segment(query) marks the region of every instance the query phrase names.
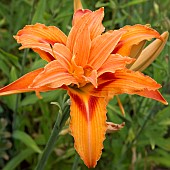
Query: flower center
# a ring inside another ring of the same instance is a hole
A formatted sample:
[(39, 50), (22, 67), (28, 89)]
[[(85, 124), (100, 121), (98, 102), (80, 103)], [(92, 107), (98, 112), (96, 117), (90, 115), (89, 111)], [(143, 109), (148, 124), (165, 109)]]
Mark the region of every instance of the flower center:
[(97, 71), (96, 71), (89, 65), (85, 65), (84, 67), (80, 66), (79, 66), (76, 64), (74, 56), (73, 57), (71, 61), (70, 74), (72, 74), (76, 79), (78, 83), (79, 83), (78, 88), (85, 86), (88, 83), (92, 83), (96, 88), (97, 86)]

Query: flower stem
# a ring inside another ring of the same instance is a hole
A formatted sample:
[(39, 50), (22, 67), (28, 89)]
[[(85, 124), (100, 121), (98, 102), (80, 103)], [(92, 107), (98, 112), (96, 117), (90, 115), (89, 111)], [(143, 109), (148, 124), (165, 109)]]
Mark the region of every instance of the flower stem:
[(73, 167), (72, 165), (72, 170), (78, 169), (78, 166), (80, 159), (79, 155), (76, 153), (74, 160)]
[(41, 157), (40, 161), (38, 163), (36, 168), (34, 169), (37, 170), (43, 170), (49, 157), (49, 156), (51, 153), (55, 145), (56, 141), (58, 138), (59, 133), (64, 125), (66, 121), (69, 117), (69, 111), (70, 113), (69, 106), (68, 104), (62, 111), (63, 114), (60, 113), (62, 112), (59, 112), (55, 123), (52, 131), (48, 141), (44, 150)]

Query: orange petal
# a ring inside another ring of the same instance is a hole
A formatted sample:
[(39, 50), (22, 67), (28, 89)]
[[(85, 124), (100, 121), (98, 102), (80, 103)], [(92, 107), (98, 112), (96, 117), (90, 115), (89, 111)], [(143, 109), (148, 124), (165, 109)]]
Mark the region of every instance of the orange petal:
[(36, 76), (42, 72), (43, 70), (43, 68), (41, 68), (26, 74), (17, 80), (10, 84), (0, 89), (0, 96), (12, 94), (27, 92), (34, 91), (45, 91), (52, 90), (52, 89), (47, 87), (35, 88), (29, 88), (29, 85), (32, 84), (32, 83)]
[(135, 60), (129, 57), (122, 57), (121, 55), (117, 54), (111, 54), (108, 58), (99, 69), (98, 72), (98, 76), (99, 76), (107, 72), (111, 72), (113, 73), (117, 70), (124, 69), (126, 66), (126, 64), (129, 64)]
[(79, 9), (75, 12), (73, 16), (72, 25), (76, 25), (74, 24), (77, 23), (79, 19), (81, 19), (82, 16), (88, 13), (92, 13), (92, 11), (88, 9), (80, 9), (80, 7), (78, 7)]
[(89, 56), (91, 45), (90, 35), (89, 28), (89, 27), (86, 23), (83, 29), (77, 38), (73, 49), (73, 54), (75, 57), (75, 61), (78, 66), (82, 66), (83, 67), (87, 64)]
[(73, 135), (75, 143), (74, 145), (81, 158), (88, 167), (95, 167), (101, 155), (103, 147), (103, 142), (105, 138), (106, 128), (106, 102), (104, 98), (100, 98), (92, 96), (89, 96), (88, 94), (81, 92), (77, 90), (69, 89), (69, 94), (71, 98), (71, 114), (70, 112), (71, 118), (70, 124), (71, 134)]
[(146, 89), (144, 91), (138, 92), (138, 95), (145, 96), (143, 97), (151, 98), (158, 101), (164, 103), (162, 104), (168, 105), (168, 103), (161, 94), (158, 90), (152, 91), (153, 90), (150, 91)]
[(59, 43), (55, 43), (57, 44), (54, 44), (53, 49), (53, 55), (56, 60), (58, 60), (63, 67), (68, 70), (70, 69), (70, 64), (72, 56), (71, 52), (70, 51), (65, 45)]
[(70, 71), (73, 76), (75, 77), (78, 82), (82, 84), (82, 82), (83, 84), (85, 80), (84, 75), (84, 70), (82, 66), (77, 66), (77, 64), (75, 62), (75, 56), (73, 56), (71, 62), (71, 67), (72, 67), (71, 71)]
[[(115, 74), (110, 73), (106, 73), (99, 77), (98, 82), (98, 88), (94, 88), (94, 87), (90, 85), (86, 85), (83, 89), (82, 87), (82, 91), (89, 91), (90, 94), (93, 95), (100, 97), (107, 97), (109, 98), (117, 94), (121, 94), (125, 93), (130, 94), (135, 94), (142, 95), (145, 97), (151, 98), (155, 100), (162, 101), (160, 102), (165, 103), (165, 100), (160, 97), (155, 97), (155, 95), (159, 96), (158, 95), (155, 91), (161, 87), (161, 85), (157, 83), (153, 79), (148, 76), (146, 76), (139, 72), (132, 72), (134, 71), (123, 69), (125, 70), (119, 70), (114, 73)], [(148, 92), (148, 96), (147, 94), (146, 92)]]
[[(43, 24), (40, 24), (38, 23), (34, 25), (28, 25), (23, 28), (23, 29), (18, 32), (16, 36), (13, 37), (17, 40), (17, 42), (22, 44), (23, 45), (19, 48), (21, 49), (26, 48), (41, 49), (41, 46), (50, 50), (50, 44), (53, 45), (56, 43), (60, 43), (65, 44), (67, 39), (66, 35), (59, 29), (56, 27), (52, 26), (48, 26), (48, 27)], [(50, 61), (50, 59), (47, 59), (47, 61)], [(43, 59), (45, 59), (44, 57)]]
[(97, 80), (98, 74), (97, 76), (97, 71), (96, 70), (92, 70), (88, 75), (87, 70), (85, 70), (85, 79), (89, 82), (91, 82), (94, 86), (96, 89), (98, 85)]
[(33, 44), (34, 48), (33, 50), (38, 53), (39, 53), (40, 56), (45, 60), (49, 61), (49, 62), (53, 60), (59, 60), (62, 65), (67, 69), (70, 67), (70, 63), (72, 55), (68, 48), (64, 45), (60, 43), (56, 43), (52, 46), (48, 45), (50, 44), (44, 44), (34, 45)]
[[(24, 35), (23, 38), (25, 39), (22, 39), (22, 44), (24, 44), (24, 46), (22, 46), (19, 48), (20, 50), (24, 48), (31, 48), (40, 55), (42, 59), (47, 60), (45, 61), (49, 62), (55, 59), (53, 55), (52, 49), (49, 43), (44, 43), (32, 42), (33, 40), (31, 36), (29, 35)], [(25, 44), (24, 42), (25, 40)]]
[(121, 31), (114, 31), (110, 32), (107, 32), (95, 38), (92, 42), (90, 54), (89, 60), (88, 64), (91, 65), (94, 69), (98, 70), (107, 59), (119, 41), (123, 32)]
[(101, 35), (104, 31), (105, 29), (103, 25), (102, 26), (102, 21), (104, 17), (104, 8), (101, 8), (99, 9), (95, 11), (94, 11), (92, 16), (88, 22), (90, 25), (90, 34), (91, 40), (98, 36), (99, 35)]
[(51, 47), (50, 49), (49, 47), (50, 52), (50, 53), (45, 51), (44, 51), (40, 49), (33, 49), (34, 52), (38, 53), (40, 57), (44, 60), (48, 62), (55, 60), (55, 59), (52, 54), (49, 54), (52, 53)]
[(97, 71), (95, 70), (93, 70), (93, 68), (87, 65), (83, 68), (82, 66), (77, 66), (77, 64), (75, 62), (75, 58), (74, 55), (71, 61), (71, 65), (72, 63), (71, 68), (72, 68), (70, 72), (71, 72), (73, 76), (74, 76), (81, 87), (90, 82), (96, 87), (97, 87)]
[[(113, 74), (106, 74), (101, 76), (99, 80), (99, 85), (97, 91), (99, 90), (106, 91), (104, 90), (109, 91), (114, 94), (120, 94), (125, 93), (132, 94), (136, 94), (140, 91), (144, 90), (145, 89), (152, 90), (156, 90), (160, 88), (162, 86), (159, 84), (154, 80), (148, 76), (146, 76), (139, 72), (134, 72), (130, 70), (126, 69), (123, 70), (119, 70), (117, 71)], [(101, 85), (100, 83), (101, 81)]]
[(77, 40), (77, 38), (82, 32), (84, 28), (85, 26), (86, 28), (86, 23), (89, 26), (90, 36), (91, 39), (93, 39), (97, 36), (101, 34), (104, 30), (104, 28), (102, 24), (102, 22), (104, 14), (104, 10), (103, 8), (99, 8), (101, 9), (94, 11), (96, 12), (88, 12), (81, 16), (77, 22), (75, 23), (70, 32), (67, 41), (67, 46), (70, 50), (72, 53), (75, 44)]
[(33, 82), (30, 86), (32, 88), (39, 88), (45, 86), (47, 86), (51, 88), (58, 88), (62, 86), (63, 85), (69, 85), (73, 83), (73, 84), (77, 84), (77, 82), (75, 78), (69, 73), (67, 69), (64, 68), (58, 60), (53, 60), (55, 61), (52, 61), (45, 66), (44, 71), (43, 71), (35, 78)]
[(137, 25), (131, 26), (126, 26), (121, 29), (121, 30), (125, 30), (128, 32), (125, 32), (125, 33), (120, 40), (120, 41), (114, 50), (113, 53), (117, 53), (123, 56), (129, 56), (131, 51), (132, 46), (135, 45), (139, 44), (141, 41), (146, 40), (151, 40), (153, 38), (159, 38), (161, 39), (160, 35), (157, 31), (153, 29), (148, 27), (149, 26), (145, 26), (138, 24)]

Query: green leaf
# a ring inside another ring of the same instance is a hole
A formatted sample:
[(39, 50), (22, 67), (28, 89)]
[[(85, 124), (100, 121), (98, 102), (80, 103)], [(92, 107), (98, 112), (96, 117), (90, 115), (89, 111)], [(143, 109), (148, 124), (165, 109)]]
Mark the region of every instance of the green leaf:
[(155, 141), (158, 146), (163, 149), (167, 151), (170, 151), (170, 138), (165, 139), (163, 138), (159, 138)]
[(10, 66), (11, 66), (11, 64), (18, 68), (20, 68), (19, 62), (18, 61), (18, 57), (17, 57), (14, 55), (10, 53), (6, 52), (0, 48), (0, 59), (4, 61), (6, 61), (4, 62)]
[(131, 1), (130, 1), (122, 5), (121, 4), (121, 8), (124, 8), (135, 5), (146, 2), (148, 0), (133, 0)]
[[(52, 91), (41, 93), (42, 98), (43, 96), (42, 100), (45, 102), (50, 102), (56, 100), (57, 100), (58, 95), (59, 96), (62, 96), (65, 91), (63, 90), (57, 89), (59, 90)], [(37, 94), (30, 94), (24, 98), (21, 102), (21, 106), (25, 106), (29, 105), (34, 104), (38, 101), (41, 100), (35, 95)]]
[[(6, 101), (7, 106), (12, 110), (15, 111), (16, 107), (17, 95), (16, 94), (12, 94), (14, 95), (4, 96), (4, 98)], [(10, 82), (12, 82), (16, 80), (17, 78), (16, 68), (12, 66), (11, 71), (10, 70), (9, 76)]]
[(109, 6), (110, 5), (109, 1), (108, 3), (103, 3), (99, 1), (98, 1), (95, 6), (97, 8)]
[(24, 98), (21, 102), (21, 106), (25, 106), (34, 104), (39, 100), (35, 94), (30, 94)]
[(42, 23), (43, 21), (44, 23), (44, 18), (43, 17), (46, 7), (46, 0), (40, 0), (38, 3), (35, 13), (32, 20), (32, 24), (34, 24), (38, 22)]
[(154, 138), (150, 137), (149, 139), (152, 150), (155, 149), (155, 142)]
[(3, 60), (0, 60), (0, 71), (1, 69), (3, 73), (7, 76), (9, 76), (9, 69)]
[(10, 81), (12, 82), (16, 80), (18, 78), (16, 68), (14, 67), (12, 67), (10, 73)]
[(161, 156), (153, 156), (151, 157), (150, 157), (146, 160), (151, 161), (158, 165), (162, 165), (168, 167), (170, 167), (170, 160), (169, 162), (170, 158), (166, 158)]
[(65, 154), (61, 155), (60, 157), (56, 159), (56, 162), (58, 162), (62, 160), (67, 159), (73, 156), (74, 154), (75, 156), (75, 149), (73, 148), (71, 148), (67, 150)]
[(45, 60), (39, 59), (35, 61), (34, 62), (31, 66), (31, 70), (28, 71), (31, 71), (36, 70), (36, 69), (44, 67), (47, 63)]
[(22, 131), (17, 130), (15, 131), (14, 132), (12, 136), (14, 136), (12, 137), (19, 140), (25, 144), (26, 145), (33, 150), (38, 153), (41, 153), (42, 152), (35, 142), (31, 137), (32, 136), (30, 136), (24, 132)]
[(3, 169), (4, 170), (14, 170), (21, 162), (34, 153), (34, 151), (32, 149), (28, 148), (22, 151), (17, 155), (10, 160)]

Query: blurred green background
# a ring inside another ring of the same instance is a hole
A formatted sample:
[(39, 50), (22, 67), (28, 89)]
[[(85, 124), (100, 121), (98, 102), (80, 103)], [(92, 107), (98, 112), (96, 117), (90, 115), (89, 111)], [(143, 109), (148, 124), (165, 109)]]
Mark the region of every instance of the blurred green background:
[[(165, 106), (155, 101), (141, 97), (126, 95), (121, 95), (120, 97), (126, 112), (126, 117), (122, 116), (116, 100), (114, 99), (109, 103), (107, 116), (109, 121), (116, 123), (122, 123), (123, 121), (127, 124), (121, 131), (111, 134), (107, 134), (104, 143), (104, 147), (102, 156), (95, 169), (100, 170), (104, 169), (107, 170), (163, 170), (170, 169), (170, 106)], [(50, 102), (55, 101), (62, 101), (63, 97), (67, 92), (59, 90), (54, 92), (42, 93), (43, 99), (38, 99), (34, 93), (30, 93), (19, 95), (13, 95), (0, 97), (0, 169), (9, 170), (33, 170), (35, 167), (46, 144), (58, 113), (58, 109), (55, 105), (51, 105)], [(37, 22), (49, 25), (54, 25), (58, 27), (67, 34), (71, 28), (71, 23), (73, 11), (73, 0), (0, 0), (0, 88), (8, 84), (28, 72), (44, 66), (47, 62), (41, 60), (37, 54), (30, 50), (18, 50), (19, 44), (14, 40), (13, 36), (27, 24), (33, 24)], [(105, 17), (103, 23), (107, 30), (112, 29), (117, 29), (126, 25), (132, 25), (137, 23), (144, 24), (149, 24), (161, 33), (170, 29), (170, 0), (164, 0), (83, 0), (83, 7), (93, 10), (103, 6), (105, 7)], [(73, 139), (70, 134), (62, 134), (59, 138), (44, 170), (85, 170), (87, 168), (79, 158), (74, 150)], [(170, 39), (163, 51), (157, 59), (144, 72), (153, 78), (163, 86), (161, 92), (170, 104)]]

